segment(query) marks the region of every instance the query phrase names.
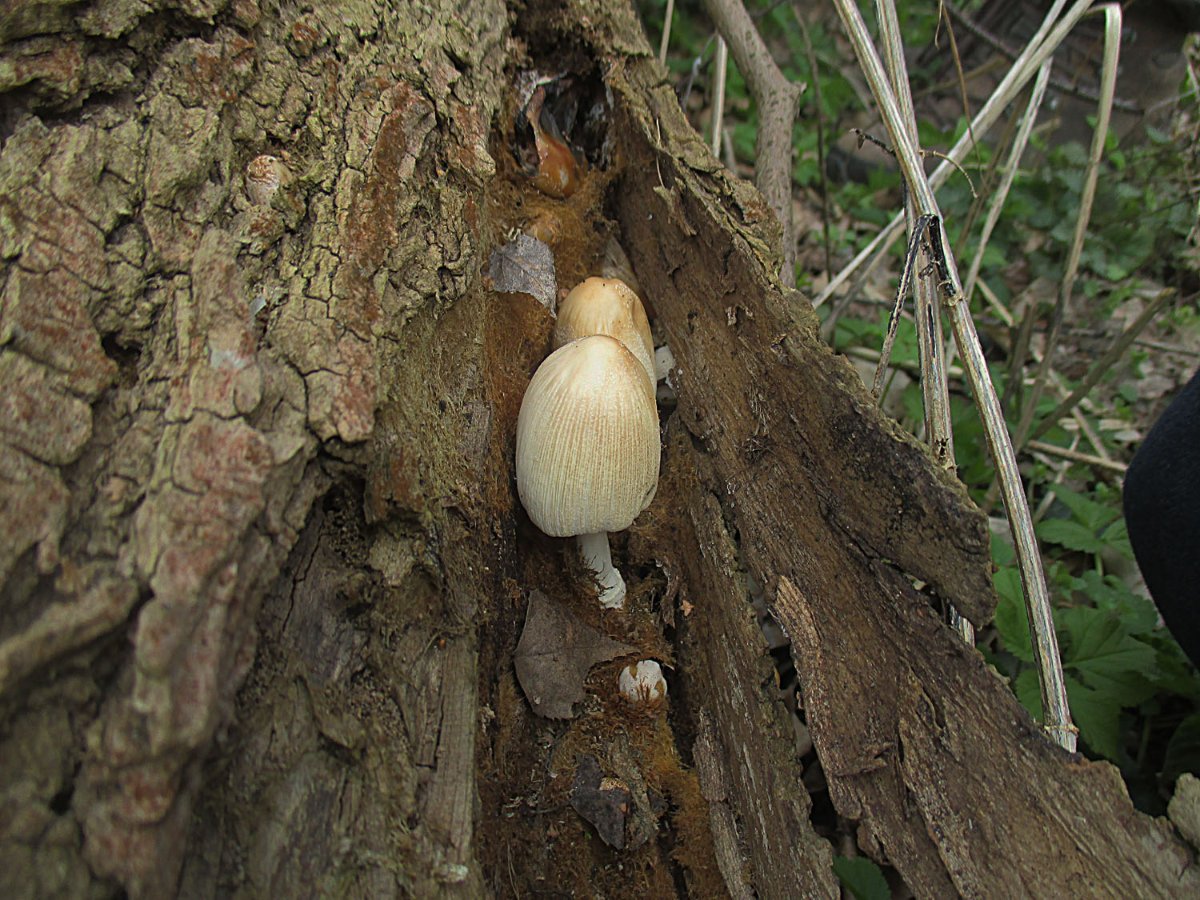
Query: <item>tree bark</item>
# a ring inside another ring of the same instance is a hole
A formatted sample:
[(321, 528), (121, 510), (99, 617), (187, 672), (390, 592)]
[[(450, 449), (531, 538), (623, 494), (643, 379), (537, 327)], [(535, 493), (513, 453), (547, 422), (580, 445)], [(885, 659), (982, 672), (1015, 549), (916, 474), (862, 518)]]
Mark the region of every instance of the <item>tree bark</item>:
[[(154, 4), (33, 4), (0, 13), (0, 87), (7, 99), (0, 152), (0, 507), (0, 896), (520, 896), (537, 890), (703, 896), (834, 896), (830, 845), (811, 825), (803, 755), (749, 601), (747, 574), (764, 587), (792, 641), (808, 722), (839, 813), (857, 822), (863, 849), (892, 863), (918, 893), (1183, 893), (1197, 886), (1188, 851), (1166, 826), (1135, 813), (1112, 769), (1055, 751), (987, 668), (936, 619), (915, 578), (981, 625), (993, 607), (984, 523), (956, 483), (874, 409), (849, 368), (818, 343), (804, 298), (778, 288), (778, 229), (756, 191), (725, 173), (689, 129), (629, 7), (595, 0), (507, 7), (498, 1), (295, 9), (243, 0)], [(619, 235), (678, 362), (679, 408), (668, 418), (659, 496), (615, 551), (631, 578), (629, 613), (600, 613), (580, 565), (520, 512), (511, 475), (516, 415), (527, 379), (548, 349), (550, 314), (530, 297), (490, 289), (487, 260), (511, 230), (547, 215), (576, 241), (551, 238), (560, 288), (598, 270), (606, 237)], [(618, 660), (596, 666), (572, 720), (535, 717), (511, 664), (534, 587), (595, 629), (674, 665), (668, 710), (630, 711), (615, 694)], [(606, 148), (571, 201), (537, 200), (512, 154), (520, 73), (536, 70), (594, 82), (608, 99)], [(623, 849), (606, 846), (573, 803), (587, 756), (626, 799)]]

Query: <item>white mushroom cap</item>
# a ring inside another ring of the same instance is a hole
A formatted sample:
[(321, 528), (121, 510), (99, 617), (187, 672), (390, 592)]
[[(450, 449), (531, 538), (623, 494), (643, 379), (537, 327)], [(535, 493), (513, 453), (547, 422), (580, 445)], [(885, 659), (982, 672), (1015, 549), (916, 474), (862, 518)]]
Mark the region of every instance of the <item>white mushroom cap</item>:
[(562, 537), (623, 530), (651, 503), (657, 487), (660, 454), (659, 425), (652, 385), (639, 362), (620, 341), (604, 335), (593, 335), (573, 341), (553, 352), (537, 369), (525, 393), (519, 413), (516, 444), (516, 467), (519, 496), (532, 521), (547, 535)]
[(578, 284), (560, 304), (554, 335), (554, 346), (559, 347), (586, 335), (605, 334), (620, 340), (644, 366), (652, 382), (656, 380), (655, 376), (653, 340), (643, 304), (635, 292), (619, 279), (591, 277)]
[(653, 660), (643, 660), (625, 667), (619, 672), (618, 683), (619, 691), (628, 702), (635, 704), (657, 704), (666, 699), (667, 691), (667, 684), (659, 663)]

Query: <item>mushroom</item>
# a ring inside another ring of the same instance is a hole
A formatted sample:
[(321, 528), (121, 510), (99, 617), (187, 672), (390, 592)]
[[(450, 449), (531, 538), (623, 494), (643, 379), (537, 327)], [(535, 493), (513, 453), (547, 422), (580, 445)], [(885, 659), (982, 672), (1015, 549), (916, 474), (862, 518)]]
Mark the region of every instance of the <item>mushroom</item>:
[(621, 341), (643, 365), (652, 383), (656, 381), (654, 345), (647, 316), (638, 295), (619, 279), (590, 277), (572, 289), (559, 306), (553, 344), (558, 348), (585, 335), (600, 334), (609, 335)]
[(607, 532), (624, 530), (648, 506), (656, 493), (660, 452), (658, 416), (651, 382), (645, 377), (643, 364), (618, 340), (606, 335), (591, 335), (570, 342), (548, 356), (534, 374), (524, 396), (518, 418), (516, 445), (516, 471), (519, 496), (533, 523), (547, 535), (559, 537), (576, 536), (584, 562), (596, 575), (601, 587), (600, 602), (606, 609), (623, 607), (626, 590), (623, 578), (612, 566)]
[(643, 660), (622, 668), (618, 678), (618, 689), (627, 702), (637, 705), (643, 705), (656, 707), (666, 699), (667, 691), (667, 684), (659, 662), (652, 660)]

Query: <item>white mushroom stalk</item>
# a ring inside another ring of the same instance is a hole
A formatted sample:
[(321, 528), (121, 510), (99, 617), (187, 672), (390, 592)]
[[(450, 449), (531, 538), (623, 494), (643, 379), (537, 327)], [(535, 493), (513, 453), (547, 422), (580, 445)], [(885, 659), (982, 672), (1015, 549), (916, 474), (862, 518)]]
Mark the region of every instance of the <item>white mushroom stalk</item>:
[(584, 564), (595, 573), (600, 586), (599, 602), (602, 607), (611, 609), (623, 607), (627, 589), (623, 578), (612, 564), (608, 532), (593, 532), (588, 534), (579, 535), (577, 539), (580, 552)]
[(570, 342), (550, 355), (536, 371), (525, 394), (518, 418), (516, 449), (517, 484), (521, 501), (534, 524), (549, 536), (578, 536), (581, 556), (600, 581), (600, 602), (609, 609), (623, 606), (626, 592), (624, 580), (612, 565), (607, 532), (624, 530), (650, 503), (656, 493), (660, 452), (658, 420), (652, 385), (641, 362), (617, 339), (604, 335), (593, 335)]
[(675, 365), (675, 360), (669, 345), (665, 344), (654, 351), (655, 377), (657, 381), (662, 381), (667, 378), (671, 370)]

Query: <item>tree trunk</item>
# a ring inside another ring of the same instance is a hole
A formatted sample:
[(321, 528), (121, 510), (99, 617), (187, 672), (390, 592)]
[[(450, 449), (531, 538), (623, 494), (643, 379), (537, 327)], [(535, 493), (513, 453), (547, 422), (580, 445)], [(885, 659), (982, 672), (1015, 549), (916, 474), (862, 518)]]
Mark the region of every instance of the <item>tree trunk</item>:
[[(0, 507), (0, 896), (521, 896), (533, 892), (647, 896), (835, 896), (830, 844), (814, 829), (803, 773), (812, 766), (753, 612), (758, 586), (791, 639), (806, 719), (838, 813), (856, 823), (861, 847), (894, 866), (918, 895), (1184, 894), (1200, 887), (1187, 850), (1167, 825), (1135, 813), (1113, 769), (1054, 749), (982, 662), (941, 624), (914, 578), (980, 625), (994, 608), (983, 520), (958, 486), (872, 406), (849, 367), (819, 344), (805, 299), (777, 287), (777, 230), (758, 194), (720, 168), (689, 129), (630, 9), (616, 2), (333, 5), (306, 12), (243, 0), (156, 5), (113, 2), (19, 5), (0, 13), (0, 87), (6, 97), (0, 154)], [(526, 227), (552, 247), (558, 287), (599, 271), (609, 238), (620, 240), (677, 361), (678, 407), (666, 418), (662, 477), (655, 502), (614, 548), (631, 588), (626, 611), (603, 611), (567, 543), (539, 535), (520, 510), (511, 473), (515, 422), (525, 384), (549, 348), (550, 313), (526, 293), (499, 293), (491, 254)], [(593, 155), (578, 193), (563, 201), (538, 194), (512, 150), (523, 141), (518, 98), (535, 70), (597, 98), (606, 132), (576, 137)], [(561, 617), (635, 649), (576, 672), (583, 698), (565, 720), (536, 715), (512, 666), (535, 588)], [(650, 656), (673, 666), (666, 707), (630, 708), (614, 688), (620, 666)]]

